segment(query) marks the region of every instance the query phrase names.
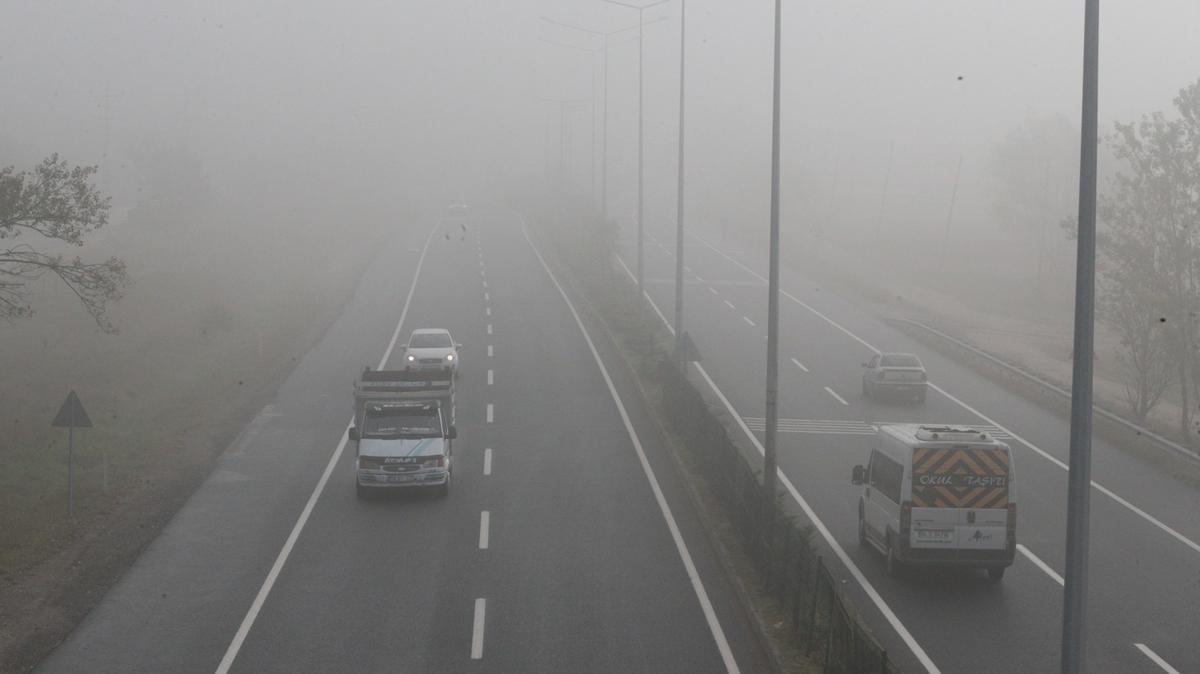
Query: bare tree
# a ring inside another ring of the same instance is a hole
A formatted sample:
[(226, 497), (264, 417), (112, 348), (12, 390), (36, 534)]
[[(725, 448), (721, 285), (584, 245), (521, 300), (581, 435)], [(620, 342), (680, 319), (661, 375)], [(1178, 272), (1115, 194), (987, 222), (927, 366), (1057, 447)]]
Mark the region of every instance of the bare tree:
[[(48, 273), (57, 276), (75, 295), (103, 331), (112, 332), (116, 329), (106, 315), (107, 304), (120, 298), (128, 282), (124, 261), (114, 257), (102, 262), (92, 263), (45, 249), (63, 245), (82, 246), (87, 235), (107, 223), (109, 201), (90, 183), (97, 167), (70, 166), (55, 153), (31, 171), (16, 171), (11, 165), (0, 170), (0, 318), (11, 320), (32, 316), (31, 284)], [(27, 243), (32, 236), (36, 243)]]

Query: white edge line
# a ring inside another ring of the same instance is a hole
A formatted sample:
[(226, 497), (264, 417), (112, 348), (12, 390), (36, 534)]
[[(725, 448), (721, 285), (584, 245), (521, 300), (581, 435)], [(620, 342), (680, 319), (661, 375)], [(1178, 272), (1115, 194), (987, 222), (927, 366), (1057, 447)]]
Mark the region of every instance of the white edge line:
[[(850, 558), (817, 514), (802, 496), (781, 469), (777, 469), (778, 478), (805, 514), (868, 597), (913, 653), (930, 674), (941, 674), (938, 668), (857, 566)], [(697, 362), (694, 366), (760, 454), (765, 454), (765, 449), (736, 410), (708, 374), (701, 364)], [(647, 294), (647, 298), (670, 332), (674, 335), (674, 331), (654, 302)], [(628, 273), (628, 268), (618, 254), (618, 260)]]
[(471, 650), (471, 659), (481, 659), (483, 654), (483, 645), (486, 607), (486, 598), (478, 598), (475, 600)]
[(1065, 586), (1063, 577), (1026, 547), (1022, 544), (1018, 543), (1016, 546), (1017, 550), (1025, 556), (1052, 579), (1061, 586)]
[(492, 448), (485, 448), (484, 453), (484, 462), (483, 473), (486, 477), (491, 474), (492, 464)]
[(486, 510), (481, 511), (480, 523), (479, 546), (479, 550), (488, 549), (489, 543), (490, 512)]
[(809, 372), (808, 368), (803, 365), (799, 360), (795, 358), (790, 358), (791, 362), (793, 363), (803, 371), (805, 372)]
[(605, 365), (573, 304), (529, 236), (522, 217), (522, 231), (528, 243), (569, 309), (589, 348), (613, 399), (674, 542), (728, 673), (734, 674), (740, 671), (698, 572), (653, 470), (649, 463), (639, 438)]
[[(215, 674), (227, 674), (278, 577), (340, 458), (347, 442), (347, 432), (353, 421), (352, 417), (341, 437), (326, 467), (269, 571), (217, 668)], [(382, 369), (390, 356), (398, 339), (418, 281), (428, 247), (433, 235), (441, 225), (440, 221), (428, 234), (397, 324), (387, 348), (376, 369)]]
[[(1193, 541), (1109, 489), (1093, 480), (1090, 484), (1097, 490), (1193, 550), (1200, 554), (1200, 544)], [(929, 386), (960, 406), (1008, 434), (1014, 439), (1061, 468), (1069, 471), (1068, 465), (946, 391), (930, 381)], [(782, 294), (877, 354), (881, 351), (822, 313), (781, 288)], [(718, 249), (695, 233), (691, 234), (715, 252), (729, 260), (760, 280), (766, 281), (751, 269)]]
[(849, 405), (849, 403), (838, 394), (834, 390), (828, 386), (825, 386), (824, 389), (830, 395), (843, 405)]
[(1150, 648), (1143, 643), (1136, 643), (1133, 645), (1155, 664), (1159, 666), (1163, 671), (1169, 674), (1180, 674), (1180, 672), (1168, 663)]

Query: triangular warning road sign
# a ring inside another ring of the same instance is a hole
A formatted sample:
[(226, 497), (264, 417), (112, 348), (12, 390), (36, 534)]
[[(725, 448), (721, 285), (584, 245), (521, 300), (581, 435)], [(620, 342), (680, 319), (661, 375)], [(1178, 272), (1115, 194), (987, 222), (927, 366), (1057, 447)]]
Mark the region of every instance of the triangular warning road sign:
[(78, 397), (75, 392), (71, 390), (52, 423), (52, 427), (66, 427), (89, 428), (93, 426)]

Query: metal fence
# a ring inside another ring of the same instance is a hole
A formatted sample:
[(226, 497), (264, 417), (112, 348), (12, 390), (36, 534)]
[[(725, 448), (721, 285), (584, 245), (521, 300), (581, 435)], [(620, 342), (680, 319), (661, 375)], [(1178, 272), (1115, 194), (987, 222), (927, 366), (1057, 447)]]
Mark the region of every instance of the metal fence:
[(829, 674), (888, 674), (898, 671), (885, 650), (866, 629), (813, 545), (811, 526), (802, 526), (776, 502), (773, 513), (767, 513), (759, 474), (731, 440), (728, 429), (677, 365), (664, 358), (658, 365), (664, 405), (668, 420), (731, 520), (746, 553), (762, 574), (764, 591), (790, 616), (790, 635), (812, 660), (823, 663), (823, 671)]

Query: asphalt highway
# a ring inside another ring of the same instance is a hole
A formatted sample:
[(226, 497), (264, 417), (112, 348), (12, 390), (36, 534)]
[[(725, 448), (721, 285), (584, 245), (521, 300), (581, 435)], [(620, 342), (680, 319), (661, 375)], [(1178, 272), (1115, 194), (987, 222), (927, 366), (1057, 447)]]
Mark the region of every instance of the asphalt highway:
[[(471, 215), (468, 226), (434, 219), (403, 226), (363, 276), (355, 296), (319, 344), (303, 358), (270, 405), (258, 414), (221, 458), (213, 473), (72, 635), (40, 665), (41, 672), (759, 672), (768, 664), (635, 390), (610, 349), (585, 318), (581, 323), (524, 233), (520, 217), (496, 211)], [(397, 363), (409, 330), (418, 327), (445, 327), (464, 345), (457, 389), (457, 424), (452, 487), (447, 498), (417, 493), (360, 501), (354, 491), (353, 444), (344, 439), (351, 412), (351, 382), (362, 367)]]
[[(1056, 671), (1058, 667), (1065, 539), (1068, 420), (1000, 387), (894, 329), (870, 311), (786, 267), (781, 274), (779, 434), (779, 468), (830, 534), (821, 544), (833, 560), (836, 546), (845, 556), (838, 568), (846, 589), (881, 640), (908, 671), (977, 672)], [(1094, 440), (1087, 672), (1200, 672), (1200, 493), (1154, 464), (1132, 457), (1098, 436)], [(856, 543), (857, 501), (861, 490), (848, 482), (853, 465), (866, 463), (871, 445), (871, 425), (883, 422), (961, 423), (985, 427), (1010, 444), (1014, 453), (1019, 555), (1002, 582), (993, 586), (982, 572), (914, 570), (897, 579), (885, 577), (882, 557)], [(702, 232), (685, 238), (685, 327), (697, 345), (705, 372), (754, 434), (761, 439), (764, 400), (766, 313), (766, 254)], [(861, 364), (878, 351), (914, 352), (924, 360), (932, 383), (926, 403), (870, 400), (861, 394)], [(644, 259), (646, 292), (668, 324), (674, 303), (674, 231), (649, 227)], [(623, 232), (621, 257), (631, 283), (636, 254), (631, 226)]]

